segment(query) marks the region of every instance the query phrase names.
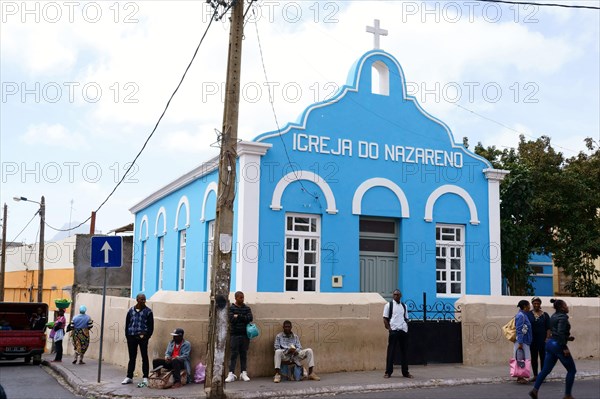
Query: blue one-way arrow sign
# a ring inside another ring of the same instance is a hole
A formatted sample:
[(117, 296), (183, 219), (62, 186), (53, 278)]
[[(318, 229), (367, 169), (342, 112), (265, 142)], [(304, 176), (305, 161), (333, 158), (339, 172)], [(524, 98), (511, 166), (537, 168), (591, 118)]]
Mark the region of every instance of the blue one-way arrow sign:
[(93, 236), (91, 239), (91, 267), (122, 267), (122, 236)]

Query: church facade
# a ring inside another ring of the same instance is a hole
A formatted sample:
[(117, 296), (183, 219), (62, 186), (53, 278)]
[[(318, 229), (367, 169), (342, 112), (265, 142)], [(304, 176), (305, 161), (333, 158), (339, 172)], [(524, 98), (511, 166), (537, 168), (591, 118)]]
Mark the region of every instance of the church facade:
[[(403, 69), (390, 53), (377, 49), (364, 54), (353, 66), (346, 83), (332, 99), (309, 106), (295, 123), (290, 123), (281, 130), (264, 133), (249, 142), (239, 142), (237, 149), (231, 289), (249, 292), (306, 292), (323, 293), (378, 292), (387, 298), (395, 288), (401, 288), (405, 299), (420, 299), (425, 292), (428, 298), (452, 302), (462, 295), (500, 295), (502, 288), (500, 253), (499, 183), (508, 172), (494, 169), (488, 162), (457, 143), (447, 125), (423, 110), (415, 99), (407, 95)], [(131, 293), (145, 292), (148, 297), (159, 290), (210, 291), (211, 258), (217, 198), (218, 161), (214, 158), (158, 190), (132, 207), (135, 218), (134, 241), (138, 250), (134, 257)]]

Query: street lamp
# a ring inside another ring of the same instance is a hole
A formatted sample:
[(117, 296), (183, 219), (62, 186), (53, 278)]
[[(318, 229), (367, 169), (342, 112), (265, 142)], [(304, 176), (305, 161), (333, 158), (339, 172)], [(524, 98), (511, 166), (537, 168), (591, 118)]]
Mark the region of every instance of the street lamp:
[(16, 202), (23, 201), (37, 203), (40, 207), (38, 212), (40, 216), (40, 240), (38, 258), (38, 263), (39, 267), (38, 272), (38, 289), (37, 302), (43, 302), (43, 289), (44, 267), (44, 241), (45, 219), (45, 199), (43, 195), (41, 198), (41, 202), (30, 200), (25, 197), (13, 197), (13, 200), (18, 201)]

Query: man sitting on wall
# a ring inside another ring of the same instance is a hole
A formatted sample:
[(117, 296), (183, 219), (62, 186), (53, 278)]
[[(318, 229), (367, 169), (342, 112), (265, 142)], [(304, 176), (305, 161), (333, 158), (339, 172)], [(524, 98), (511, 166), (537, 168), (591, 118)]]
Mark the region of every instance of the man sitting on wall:
[(187, 373), (187, 382), (189, 382), (191, 377), (191, 368), (190, 359), (191, 345), (189, 341), (183, 339), (184, 329), (178, 328), (171, 333), (172, 339), (167, 346), (164, 359), (153, 359), (153, 366), (154, 370), (158, 369), (162, 366), (165, 370), (173, 370), (174, 383), (172, 388), (178, 388), (182, 386), (181, 379), (181, 370), (184, 369)]
[(314, 361), (313, 352), (311, 348), (303, 349), (298, 336), (292, 332), (292, 325), (291, 321), (287, 320), (283, 322), (283, 332), (278, 333), (275, 339), (274, 345), (275, 351), (274, 361), (275, 365), (275, 371), (274, 382), (278, 384), (281, 380), (280, 370), (282, 362), (293, 363), (298, 367), (302, 367), (302, 362), (308, 365), (308, 374), (307, 378), (310, 380), (319, 381), (320, 377), (313, 372), (314, 366)]

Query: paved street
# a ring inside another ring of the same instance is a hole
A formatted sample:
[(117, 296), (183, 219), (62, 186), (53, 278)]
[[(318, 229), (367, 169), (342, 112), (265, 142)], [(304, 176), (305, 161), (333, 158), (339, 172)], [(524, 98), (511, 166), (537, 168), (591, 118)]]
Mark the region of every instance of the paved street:
[(54, 375), (50, 375), (51, 370), (46, 367), (23, 364), (25, 363), (21, 360), (13, 361), (0, 361), (0, 383), (5, 390), (8, 399), (63, 399), (80, 398), (61, 385), (56, 379)]
[[(488, 399), (522, 398), (524, 399), (529, 398), (528, 393), (532, 386), (532, 384), (525, 386), (507, 382), (499, 384), (483, 384), (452, 386), (433, 388), (422, 388), (395, 390), (395, 391), (360, 393), (345, 395), (335, 395), (335, 398), (342, 399), (400, 399), (404, 398), (417, 399), (466, 399), (470, 398), (477, 399), (483, 398)], [(585, 380), (577, 380), (574, 385), (573, 394), (576, 399), (598, 399), (600, 396), (600, 379), (587, 379)], [(562, 399), (564, 395), (564, 383), (561, 381), (550, 381), (542, 386), (539, 395), (540, 399)]]

